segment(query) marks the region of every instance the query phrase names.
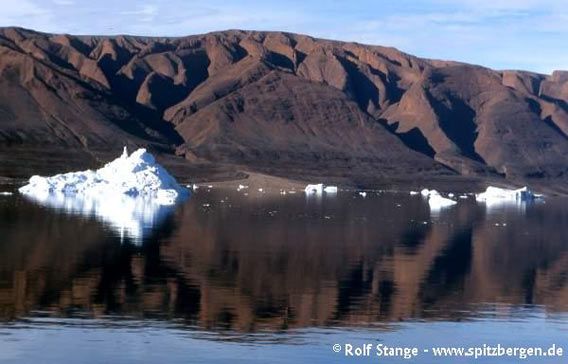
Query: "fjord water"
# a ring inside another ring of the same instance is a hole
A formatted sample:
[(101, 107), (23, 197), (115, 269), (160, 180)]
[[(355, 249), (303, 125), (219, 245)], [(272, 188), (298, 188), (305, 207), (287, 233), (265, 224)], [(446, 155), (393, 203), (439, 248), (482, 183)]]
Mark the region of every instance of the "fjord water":
[[(0, 363), (198, 362), (287, 363), (397, 362), (440, 363), (471, 362), (463, 358), (434, 358), (425, 354), (413, 359), (364, 357), (348, 358), (332, 350), (333, 345), (376, 343), (411, 347), (497, 345), (547, 347), (554, 344), (568, 348), (568, 200), (550, 197), (545, 203), (484, 206), (470, 197), (449, 208), (432, 212), (422, 197), (405, 193), (369, 192), (366, 198), (345, 190), (333, 195), (307, 197), (302, 193), (285, 195), (203, 188), (158, 219), (139, 219), (145, 226), (129, 229), (135, 216), (122, 223), (101, 216), (36, 204), (18, 195), (0, 197)], [(517, 358), (480, 358), (475, 363), (517, 363)], [(565, 358), (534, 358), (529, 362), (558, 363)]]

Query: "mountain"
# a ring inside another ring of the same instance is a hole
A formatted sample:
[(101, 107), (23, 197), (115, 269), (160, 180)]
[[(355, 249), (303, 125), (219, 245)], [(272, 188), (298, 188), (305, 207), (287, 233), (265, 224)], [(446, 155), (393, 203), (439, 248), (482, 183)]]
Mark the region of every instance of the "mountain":
[(568, 72), (556, 71), (551, 76), (521, 71), (497, 71), (469, 64), (418, 58), (391, 48), (325, 40), (298, 34), (233, 30), (178, 38), (122, 36), (80, 36), (47, 34), (19, 28), (0, 28), (0, 176), (15, 177), (93, 166), (120, 153), (122, 146), (146, 146), (179, 176), (187, 179), (235, 177), (249, 171), (305, 179), (325, 177), (364, 185), (388, 181), (495, 181), (505, 183), (531, 183), (566, 192), (568, 179)]

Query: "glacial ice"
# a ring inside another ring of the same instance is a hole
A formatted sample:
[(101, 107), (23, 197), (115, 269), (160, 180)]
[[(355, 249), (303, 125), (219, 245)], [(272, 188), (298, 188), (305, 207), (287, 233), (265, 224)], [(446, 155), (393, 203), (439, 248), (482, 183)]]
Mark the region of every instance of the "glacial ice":
[(434, 190), (429, 190), (425, 188), (420, 192), (422, 196), (428, 199), (428, 203), (431, 210), (438, 210), (452, 206), (458, 203), (450, 198), (443, 197), (438, 191)]
[(441, 195), (436, 190), (433, 190), (429, 191), (428, 199), (428, 203), (431, 209), (436, 210), (436, 209), (440, 209), (452, 206), (456, 204), (457, 204), (457, 202), (451, 199), (444, 197)]
[(338, 187), (336, 186), (327, 186), (324, 188), (324, 192), (328, 193), (333, 194), (338, 192)]
[(125, 147), (123, 154), (118, 158), (108, 163), (103, 167), (95, 171), (91, 170), (61, 174), (50, 177), (32, 176), (28, 184), (20, 188), (19, 192), (25, 195), (39, 195), (55, 193), (61, 193), (65, 195), (97, 196), (122, 195), (133, 197), (141, 196), (154, 199), (156, 203), (164, 205), (174, 204), (178, 198), (189, 192), (177, 183), (174, 177), (169, 174), (166, 169), (156, 162), (154, 157), (143, 148), (137, 150), (129, 156)]
[(319, 184), (308, 184), (305, 188), (305, 193), (308, 194), (321, 194), (323, 191), (323, 184), (321, 183)]
[(505, 189), (492, 186), (488, 186), (486, 191), (482, 193), (476, 194), (476, 200), (480, 202), (492, 203), (497, 202), (504, 202), (508, 201), (515, 202), (531, 201), (539, 197), (532, 191), (527, 187), (522, 188), (513, 190), (511, 189)]
[(32, 176), (28, 184), (20, 188), (19, 192), (29, 199), (42, 205), (69, 213), (95, 217), (118, 233), (121, 238), (128, 237), (139, 243), (147, 230), (158, 225), (174, 209), (173, 205), (189, 195), (188, 191), (179, 185), (174, 178), (160, 165), (155, 160), (153, 156), (144, 149), (139, 149), (128, 156), (126, 148), (121, 156), (97, 170), (91, 170), (61, 174), (50, 177)]

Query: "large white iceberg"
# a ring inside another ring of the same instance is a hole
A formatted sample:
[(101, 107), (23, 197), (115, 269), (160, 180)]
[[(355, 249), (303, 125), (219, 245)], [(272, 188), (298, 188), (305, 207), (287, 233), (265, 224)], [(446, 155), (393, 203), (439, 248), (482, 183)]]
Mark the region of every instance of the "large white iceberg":
[(528, 187), (524, 187), (519, 189), (511, 190), (513, 189), (505, 189), (492, 186), (488, 186), (486, 191), (482, 193), (476, 194), (476, 200), (482, 202), (491, 202), (512, 201), (519, 202), (526, 201), (530, 201), (534, 200), (537, 196)]
[(160, 165), (155, 160), (153, 156), (144, 149), (139, 149), (128, 156), (126, 148), (121, 156), (100, 169), (62, 174), (50, 177), (33, 176), (27, 185), (20, 188), (19, 192), (34, 202), (69, 213), (95, 217), (113, 229), (121, 238), (128, 237), (137, 242), (141, 241), (146, 231), (155, 227), (169, 214), (173, 211), (173, 204), (187, 197), (188, 190), (180, 186), (172, 176)]
[(19, 189), (20, 194), (35, 195), (57, 193), (68, 195), (98, 196), (113, 194), (114, 195), (126, 195), (132, 197), (142, 196), (146, 198), (154, 199), (157, 203), (166, 205), (175, 203), (178, 198), (188, 193), (187, 189), (179, 185), (174, 178), (160, 164), (156, 163), (155, 158), (144, 149), (139, 149), (129, 156), (125, 147), (123, 154), (119, 157), (98, 170), (90, 170), (60, 174), (50, 177), (34, 176), (30, 178), (29, 183)]

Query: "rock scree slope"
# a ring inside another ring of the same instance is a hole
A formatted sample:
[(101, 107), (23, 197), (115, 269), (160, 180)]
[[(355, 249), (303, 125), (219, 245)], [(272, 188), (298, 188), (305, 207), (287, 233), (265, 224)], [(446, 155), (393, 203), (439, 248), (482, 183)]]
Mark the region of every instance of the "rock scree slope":
[(490, 179), (565, 187), (568, 181), (568, 72), (556, 71), (551, 76), (521, 71), (497, 71), (469, 64), (417, 58), (392, 48), (318, 39), (299, 34), (234, 30), (174, 38), (126, 36), (78, 36), (42, 33), (19, 28), (0, 28), (0, 176), (19, 177), (83, 167), (96, 167), (126, 146), (149, 148), (175, 175), (185, 177), (230, 176), (245, 171), (308, 179), (326, 176), (358, 183), (392, 179), (465, 178)]

